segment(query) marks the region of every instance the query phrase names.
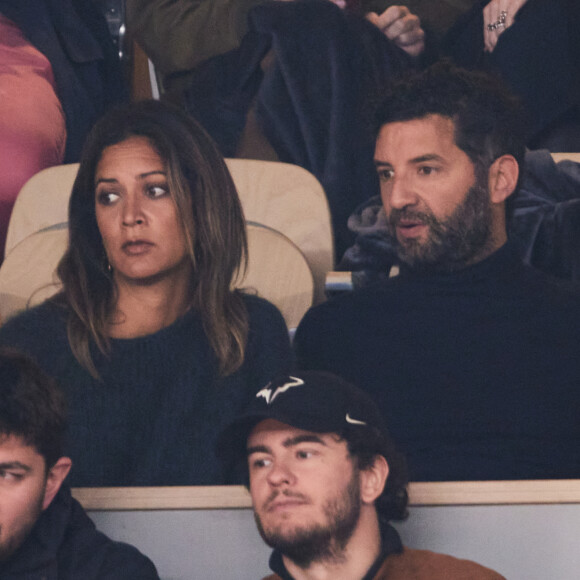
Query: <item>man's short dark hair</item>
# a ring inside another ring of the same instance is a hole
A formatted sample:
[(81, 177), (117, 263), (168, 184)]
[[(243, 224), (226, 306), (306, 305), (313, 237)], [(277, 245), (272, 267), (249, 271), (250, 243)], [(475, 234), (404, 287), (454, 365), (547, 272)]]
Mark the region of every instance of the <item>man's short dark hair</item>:
[(21, 438), (25, 444), (35, 448), (45, 460), (47, 470), (51, 468), (62, 455), (64, 433), (66, 426), (66, 407), (63, 392), (29, 358), (10, 349), (0, 348), (0, 440), (12, 436)]
[(505, 86), (501, 79), (486, 73), (461, 69), (444, 60), (418, 73), (413, 73), (390, 85), (376, 113), (376, 135), (384, 124), (420, 119), (435, 114), (451, 119), (455, 125), (455, 144), (466, 153), (477, 169), (486, 171), (495, 160), (505, 154), (513, 155), (522, 170), (525, 150), (525, 125), (521, 103)]
[(383, 456), (387, 462), (389, 468), (389, 472), (384, 490), (375, 501), (375, 508), (380, 519), (386, 522), (393, 520), (404, 520), (407, 516), (408, 494), (407, 490), (408, 480), (408, 472), (405, 458), (396, 448), (392, 440), (378, 429), (372, 427), (348, 426), (339, 435), (346, 441), (349, 452), (355, 462), (356, 467), (361, 471), (371, 467), (378, 456)]

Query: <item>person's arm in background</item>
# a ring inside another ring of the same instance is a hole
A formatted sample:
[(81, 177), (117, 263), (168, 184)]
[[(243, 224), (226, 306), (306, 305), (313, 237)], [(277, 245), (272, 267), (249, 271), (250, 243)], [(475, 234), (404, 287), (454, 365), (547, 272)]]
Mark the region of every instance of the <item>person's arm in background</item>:
[(349, 9), (362, 14), (372, 23), (383, 32), (386, 37), (410, 55), (417, 58), (425, 48), (424, 38), (425, 34), (421, 26), (420, 18), (411, 12), (406, 5), (391, 5), (383, 9), (377, 7), (366, 9), (364, 3), (360, 4), (357, 0), (329, 0), (342, 9)]
[(126, 0), (127, 21), (130, 32), (155, 64), (163, 75), (191, 70), (204, 61), (210, 58), (237, 48), (247, 29), (247, 13), (251, 8), (264, 2), (264, 0)]
[[(127, 0), (126, 6), (128, 26), (134, 37), (164, 75), (191, 70), (207, 59), (237, 48), (247, 29), (247, 14), (252, 7), (261, 4), (266, 0)], [(378, 14), (371, 12), (366, 17), (383, 31), (387, 37), (412, 56), (416, 56), (422, 52), (424, 45), (424, 34), (418, 17), (410, 12), (405, 6), (391, 6)]]

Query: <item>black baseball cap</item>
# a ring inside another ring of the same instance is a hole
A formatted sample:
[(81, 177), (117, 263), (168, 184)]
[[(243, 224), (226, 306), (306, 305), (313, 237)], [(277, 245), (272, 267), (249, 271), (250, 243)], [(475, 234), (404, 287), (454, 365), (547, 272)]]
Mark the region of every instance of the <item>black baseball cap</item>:
[(259, 391), (244, 412), (232, 421), (219, 435), (216, 447), (217, 456), (225, 460), (233, 460), (240, 459), (246, 455), (246, 443), (251, 430), (260, 422), (266, 419), (274, 419), (293, 427), (312, 432), (341, 434), (347, 428), (373, 429), (388, 439), (388, 432), (383, 418), (376, 405), (366, 393), (343, 379), (330, 373), (315, 371), (305, 371), (278, 376)]

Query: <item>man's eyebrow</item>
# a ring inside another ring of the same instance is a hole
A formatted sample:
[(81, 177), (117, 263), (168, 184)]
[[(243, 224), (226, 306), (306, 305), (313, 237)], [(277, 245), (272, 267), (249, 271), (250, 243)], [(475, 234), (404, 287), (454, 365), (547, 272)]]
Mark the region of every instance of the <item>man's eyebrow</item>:
[(267, 446), (263, 445), (255, 445), (257, 446), (248, 447), (246, 452), (248, 456), (254, 453), (270, 453), (271, 451)]
[[(314, 443), (327, 446), (325, 442), (318, 436), (313, 434), (301, 434), (287, 439), (282, 443), (285, 448), (289, 448), (302, 443)], [(247, 448), (247, 457), (253, 453), (271, 453), (271, 449), (265, 445), (258, 445)]]
[(414, 163), (414, 164), (426, 162), (431, 161), (437, 161), (441, 162), (445, 160), (439, 155), (434, 153), (432, 154), (427, 154), (416, 157), (410, 160), (410, 163)]
[(326, 444), (319, 436), (311, 434), (302, 434), (304, 435), (299, 435), (287, 439), (283, 442), (283, 446), (287, 448), (303, 443), (315, 443), (320, 444), (326, 446)]
[(18, 461), (14, 461), (12, 462), (4, 462), (0, 463), (0, 470), (4, 470), (19, 469), (29, 472), (33, 469), (30, 466), (25, 464)]
[[(408, 163), (411, 164), (417, 164), (432, 161), (445, 162), (444, 158), (439, 155), (435, 153), (430, 154), (426, 154), (418, 156), (409, 160)], [(391, 163), (375, 159), (374, 163), (377, 168), (381, 168), (385, 167), (392, 168)]]
[[(155, 171), (146, 172), (138, 175), (138, 179), (144, 179), (150, 176), (155, 175), (161, 175), (166, 176), (167, 172), (163, 170), (153, 170)], [(96, 186), (100, 183), (116, 183), (119, 181), (114, 178), (99, 178), (96, 182)]]

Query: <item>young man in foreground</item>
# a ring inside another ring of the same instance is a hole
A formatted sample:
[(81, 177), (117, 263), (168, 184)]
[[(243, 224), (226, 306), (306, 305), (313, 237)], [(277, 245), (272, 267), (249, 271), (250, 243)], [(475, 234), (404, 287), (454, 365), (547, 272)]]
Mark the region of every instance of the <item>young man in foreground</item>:
[(432, 552), (405, 548), (389, 520), (405, 518), (407, 503), (405, 462), (394, 448), (381, 415), (368, 396), (347, 382), (327, 373), (305, 372), (277, 378), (260, 391), (247, 410), (223, 432), (218, 443), (218, 453), (227, 460), (247, 460), (249, 483), (257, 526), (264, 541), (275, 549), (269, 561), (274, 574), (268, 579), (297, 580), (317, 579), (348, 580), (437, 580), (441, 579), (500, 580), (500, 575), (475, 563)]
[(30, 360), (21, 355), (0, 349), (0, 579), (5, 580), (29, 580), (36, 578), (47, 580), (159, 580), (154, 565), (134, 547), (113, 541), (97, 531), (79, 503), (71, 497), (70, 490), (62, 485), (71, 467), (71, 459), (62, 455), (62, 443), (65, 426), (65, 403), (60, 390), (40, 372)]

